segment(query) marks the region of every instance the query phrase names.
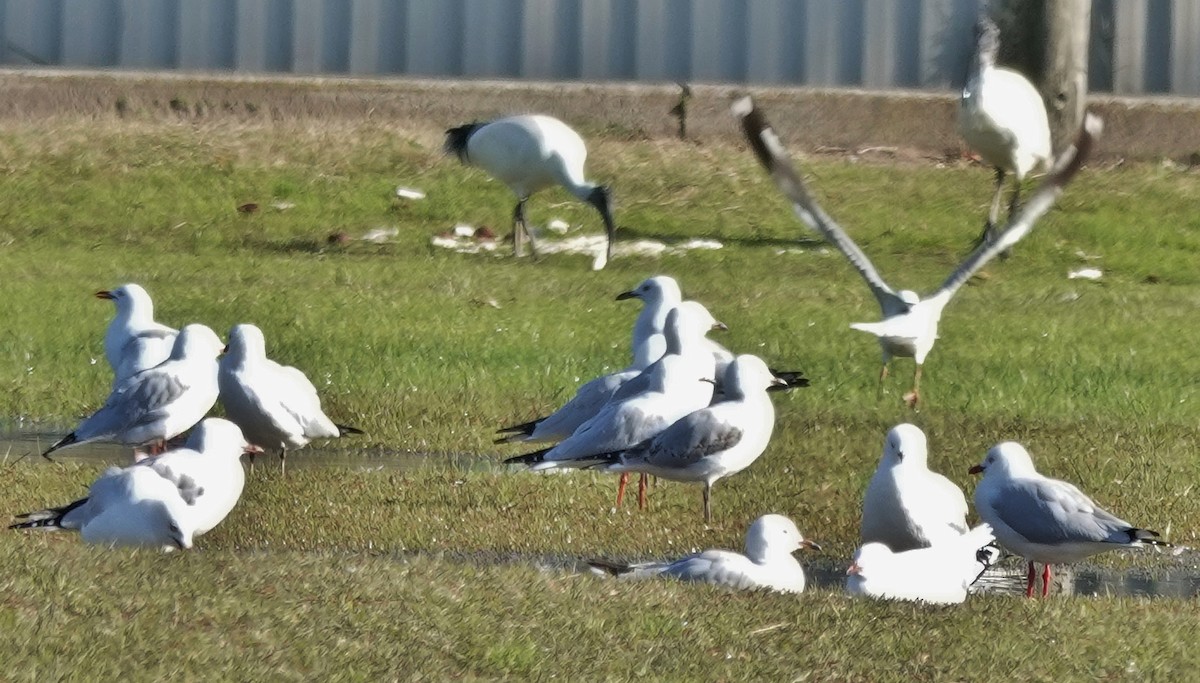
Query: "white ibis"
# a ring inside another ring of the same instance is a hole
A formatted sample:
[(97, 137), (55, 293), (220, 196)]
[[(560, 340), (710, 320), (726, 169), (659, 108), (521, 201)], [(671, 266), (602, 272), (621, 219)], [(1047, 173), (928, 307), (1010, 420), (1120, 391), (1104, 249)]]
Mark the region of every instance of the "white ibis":
[(999, 44), (999, 28), (985, 16), (976, 27), (976, 49), (966, 83), (961, 94), (958, 125), (960, 133), (970, 148), (995, 169), (995, 190), (981, 242), (993, 239), (998, 226), (998, 214), (1005, 176), (1011, 173), (1014, 177), (1014, 186), (1009, 205), (1009, 217), (1014, 214), (1018, 202), (1021, 183), (1027, 174), (1048, 165), (1052, 161), (1051, 137), (1044, 103), (1038, 91), (1021, 73), (995, 65)]
[(238, 324), (231, 329), (227, 349), (219, 364), (218, 382), (220, 391), (219, 398), (230, 420), (239, 427), (249, 443), (264, 449), (278, 450), (282, 468), (285, 473), (287, 449), (297, 449), (318, 438), (336, 438), (344, 434), (363, 434), (359, 429), (334, 423), (323, 411), (315, 388), (302, 371), (290, 366), (280, 365), (266, 356), (264, 335), (258, 327), (248, 324)]
[(1034, 562), (1044, 564), (1042, 595), (1047, 596), (1051, 572), (1050, 565), (1075, 562), (1098, 553), (1118, 548), (1150, 545), (1171, 547), (1157, 532), (1135, 527), (1103, 509), (1071, 483), (1042, 476), (1036, 469), (1028, 452), (1017, 442), (1004, 442), (990, 449), (981, 463), (969, 469), (972, 474), (984, 474), (973, 496), (979, 517), (992, 526), (999, 544), (1029, 561), (1026, 594), (1032, 598), (1035, 578)]
[(546, 115), (533, 114), (508, 117), (484, 123), (476, 122), (449, 129), (446, 133), (445, 150), (465, 164), (479, 167), (509, 187), (518, 199), (514, 212), (514, 254), (523, 255), (524, 240), (528, 239), (530, 248), (536, 255), (536, 245), (525, 219), (525, 203), (531, 195), (544, 188), (559, 184), (578, 199), (595, 207), (604, 222), (608, 240), (603, 262), (597, 259), (597, 268), (602, 267), (612, 255), (612, 246), (615, 230), (611, 212), (611, 196), (609, 188), (589, 182), (583, 174), (587, 151), (584, 141), (576, 132), (560, 120)]
[(894, 553), (887, 545), (877, 542), (866, 543), (857, 550), (847, 571), (846, 590), (850, 595), (893, 600), (903, 600), (936, 604), (959, 604), (966, 600), (970, 587), (999, 559), (1000, 550), (993, 542), (993, 530), (986, 522), (959, 536), (943, 539), (931, 546)]
[(748, 96), (734, 103), (733, 112), (741, 118), (744, 131), (756, 156), (770, 174), (777, 187), (791, 202), (798, 217), (843, 253), (864, 279), (879, 303), (884, 320), (873, 323), (855, 323), (852, 328), (876, 335), (882, 350), (883, 364), (879, 379), (885, 379), (892, 356), (913, 357), (916, 365), (912, 390), (903, 397), (911, 408), (919, 402), (919, 382), (924, 361), (937, 339), (937, 329), (943, 310), (960, 287), (993, 258), (1016, 243), (1032, 230), (1035, 224), (1053, 205), (1067, 184), (1082, 166), (1102, 128), (1100, 118), (1088, 114), (1076, 143), (1059, 156), (1052, 171), (1026, 205), (1010, 219), (1007, 225), (994, 241), (980, 244), (942, 284), (938, 290), (923, 298), (910, 290), (896, 291), (885, 282), (867, 257), (845, 232), (816, 202), (804, 182), (792, 166), (788, 153), (761, 111)]

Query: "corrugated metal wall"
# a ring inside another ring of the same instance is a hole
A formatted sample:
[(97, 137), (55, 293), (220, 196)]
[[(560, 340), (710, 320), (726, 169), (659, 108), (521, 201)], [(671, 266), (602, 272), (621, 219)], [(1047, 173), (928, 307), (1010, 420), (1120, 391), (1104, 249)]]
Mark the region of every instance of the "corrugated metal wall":
[[(661, 81), (670, 80), (889, 87), (946, 88), (955, 85), (965, 71), (978, 0), (0, 0), (0, 62), (10, 65), (37, 64), (120, 68), (267, 71), (302, 73)], [(1200, 95), (1200, 0), (1094, 0), (1091, 66), (1091, 87), (1121, 93), (1167, 93)]]

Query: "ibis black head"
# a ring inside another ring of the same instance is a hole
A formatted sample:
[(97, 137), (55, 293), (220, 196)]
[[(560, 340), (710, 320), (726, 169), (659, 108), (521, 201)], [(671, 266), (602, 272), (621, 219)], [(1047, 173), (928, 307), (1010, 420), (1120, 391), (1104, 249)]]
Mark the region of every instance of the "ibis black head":
[(468, 163), (468, 156), (467, 147), (468, 141), (473, 133), (486, 123), (476, 121), (471, 123), (451, 128), (446, 131), (446, 136), (444, 144), (444, 149), (445, 153), (455, 155), (463, 164)]
[(604, 223), (608, 239), (607, 250), (607, 258), (611, 259), (616, 227), (612, 218), (611, 203), (611, 192), (609, 187), (605, 186), (597, 186), (592, 190), (587, 199), (588, 203), (595, 207), (600, 214)]

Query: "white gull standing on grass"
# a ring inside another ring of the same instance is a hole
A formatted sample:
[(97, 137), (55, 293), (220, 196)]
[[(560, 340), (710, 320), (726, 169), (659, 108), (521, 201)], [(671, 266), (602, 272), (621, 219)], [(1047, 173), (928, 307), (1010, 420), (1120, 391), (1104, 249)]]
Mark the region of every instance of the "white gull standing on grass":
[(95, 297), (114, 302), (116, 313), (106, 330), (104, 344), (106, 358), (114, 373), (114, 387), (137, 372), (153, 367), (166, 360), (170, 354), (178, 331), (155, 321), (153, 303), (148, 293), (140, 285), (129, 283), (111, 290), (97, 291)]
[(496, 439), (496, 443), (552, 441), (566, 439), (582, 424), (597, 414), (622, 385), (639, 374), (662, 356), (666, 349), (666, 341), (663, 330), (668, 312), (682, 301), (679, 286), (673, 278), (666, 276), (655, 276), (644, 281), (634, 289), (617, 295), (617, 300), (638, 299), (643, 302), (643, 308), (634, 325), (632, 336), (633, 363), (629, 368), (591, 380), (579, 388), (573, 398), (549, 416), (498, 430), (503, 436)]
[(763, 361), (753, 355), (740, 355), (728, 367), (724, 384), (726, 399), (691, 412), (648, 440), (627, 449), (606, 454), (596, 467), (615, 472), (637, 472), (661, 477), (669, 480), (703, 482), (703, 509), (705, 521), (711, 522), (711, 489), (716, 480), (735, 474), (750, 466), (766, 449), (773, 431), (775, 415), (768, 389), (774, 384), (782, 384), (783, 380), (774, 377)]
[(802, 593), (807, 582), (802, 566), (792, 554), (803, 547), (820, 551), (819, 545), (804, 538), (794, 523), (786, 517), (778, 514), (767, 514), (755, 520), (747, 530), (744, 554), (723, 550), (709, 550), (671, 562), (657, 563), (623, 564), (600, 560), (588, 560), (594, 572), (626, 578), (668, 577), (686, 581), (709, 583), (738, 590), (765, 589), (787, 593)]
[(895, 426), (888, 432), (879, 464), (869, 484), (864, 497), (861, 538), (864, 543), (879, 542), (898, 552), (936, 545), (942, 540), (957, 538), (968, 531), (966, 516), (968, 509), (964, 493), (952, 481), (928, 468), (927, 438), (916, 425), (906, 423)]
[(665, 429), (683, 416), (710, 403), (713, 387), (713, 360), (699, 342), (708, 331), (720, 325), (703, 306), (695, 302), (683, 302), (671, 310), (666, 321), (667, 353), (636, 378), (625, 383), (599, 413), (579, 427), (570, 437), (551, 448), (506, 459), (506, 463), (527, 465), (534, 471), (558, 468), (579, 468), (594, 462), (598, 456), (633, 446)]
[(301, 371), (291, 366), (284, 366), (266, 357), (264, 333), (252, 324), (238, 324), (231, 329), (229, 344), (219, 364), (219, 396), (229, 419), (239, 426), (248, 442), (265, 450), (278, 451), (282, 470), (286, 472), (286, 451), (297, 449), (318, 438), (336, 438), (344, 434), (362, 434), (361, 430), (348, 426), (336, 424), (323, 412), (315, 387)]
[(1032, 597), (1035, 583), (1035, 562), (1044, 564), (1042, 596), (1048, 595), (1051, 574), (1050, 565), (1071, 563), (1104, 551), (1148, 545), (1172, 547), (1156, 532), (1135, 527), (1101, 508), (1075, 486), (1067, 482), (1046, 477), (1038, 473), (1026, 448), (1015, 442), (1003, 442), (991, 448), (981, 463), (970, 468), (972, 474), (984, 474), (974, 493), (976, 510), (980, 517), (994, 528), (996, 540), (1005, 548), (1029, 561), (1026, 595)]
[(767, 170), (778, 188), (790, 201), (797, 216), (843, 253), (864, 279), (879, 303), (884, 320), (873, 323), (856, 323), (850, 327), (876, 335), (882, 350), (881, 382), (887, 376), (888, 366), (893, 356), (914, 358), (916, 365), (912, 390), (903, 397), (911, 408), (919, 402), (919, 384), (924, 361), (936, 341), (938, 324), (944, 308), (963, 284), (995, 257), (1010, 248), (1031, 231), (1035, 224), (1052, 206), (1087, 158), (1102, 128), (1099, 117), (1087, 114), (1076, 142), (1058, 157), (1051, 172), (1033, 195), (993, 241), (982, 244), (971, 253), (934, 293), (922, 298), (911, 290), (896, 291), (884, 281), (872, 263), (844, 231), (817, 203), (791, 163), (789, 155), (762, 112), (748, 96), (733, 104), (733, 112), (741, 119), (745, 135), (758, 159)]
[(183, 328), (176, 339), (169, 358), (158, 365), (133, 375), (116, 386), (100, 409), (82, 422), (69, 434), (55, 443), (41, 455), (45, 458), (58, 449), (93, 441), (110, 441), (138, 447), (148, 444), (160, 444), (182, 433), (200, 421), (215, 403), (218, 395), (216, 358), (225, 346), (211, 329), (203, 325), (192, 324)]
[(10, 525), (9, 529), (60, 530), (78, 530), (86, 543), (110, 546), (141, 546), (184, 549), (192, 547), (194, 531), (190, 508), (204, 493), (189, 476), (179, 475), (163, 465), (146, 465), (138, 464), (126, 468), (110, 467), (89, 487), (88, 496), (63, 506), (18, 515), (19, 522)]
[(970, 586), (999, 558), (999, 550), (993, 543), (993, 530), (986, 524), (981, 524), (965, 534), (941, 540), (929, 547), (895, 553), (884, 544), (875, 542), (865, 544), (856, 551), (853, 562), (847, 571), (846, 591), (852, 595), (886, 599), (917, 601), (935, 604), (958, 604), (965, 600)]
[(236, 505), (244, 489), (245, 475), (239, 458), (248, 446), (241, 431), (233, 422), (219, 418), (206, 418), (192, 429), (183, 447), (167, 451), (157, 456), (140, 461), (137, 466), (165, 468), (179, 476), (188, 476), (203, 493), (195, 501), (189, 510), (194, 536), (205, 534), (224, 520)]

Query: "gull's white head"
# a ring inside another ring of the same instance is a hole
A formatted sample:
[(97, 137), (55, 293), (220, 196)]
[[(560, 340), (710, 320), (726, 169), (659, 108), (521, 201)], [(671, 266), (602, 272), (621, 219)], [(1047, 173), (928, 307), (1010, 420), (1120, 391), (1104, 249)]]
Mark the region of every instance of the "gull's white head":
[(113, 301), (119, 317), (143, 319), (149, 320), (153, 318), (153, 302), (146, 290), (136, 283), (128, 283), (111, 290), (97, 291), (94, 297)]
[(765, 392), (769, 387), (777, 385), (787, 385), (784, 381), (774, 376), (766, 364), (759, 357), (749, 354), (743, 354), (736, 357), (726, 369), (723, 385), (727, 396), (746, 396), (755, 392)]
[(973, 474), (983, 473), (985, 479), (991, 476), (1027, 476), (1036, 473), (1036, 469), (1028, 452), (1022, 445), (1016, 442), (1009, 441), (998, 444), (989, 450), (981, 463), (970, 468), (969, 472)]
[(697, 340), (713, 330), (724, 330), (729, 329), (723, 324), (716, 320), (712, 315), (702, 304), (692, 301), (684, 301), (675, 306), (667, 315), (664, 331), (668, 344), (668, 350), (677, 352), (684, 340)]
[(206, 418), (193, 428), (186, 442), (185, 447), (201, 453), (232, 453), (239, 457), (244, 449), (248, 445), (240, 428), (231, 421), (220, 418)]
[(232, 361), (236, 361), (250, 358), (257, 359), (266, 357), (265, 344), (265, 338), (260, 328), (251, 324), (239, 324), (230, 329), (229, 342), (226, 352)]
[(674, 278), (667, 276), (655, 276), (645, 280), (632, 290), (621, 293), (616, 298), (622, 300), (633, 298), (640, 299), (645, 306), (664, 304), (672, 306), (680, 302), (681, 294), (678, 284)]
[(881, 466), (890, 467), (902, 467), (927, 468), (927, 441), (926, 436), (920, 428), (908, 423), (903, 423), (892, 428), (887, 434), (881, 459)]
[(885, 565), (894, 554), (890, 548), (883, 543), (873, 542), (862, 545), (856, 552), (851, 564), (847, 571), (847, 576), (858, 577), (862, 580), (869, 580), (873, 572), (883, 571), (879, 567)]
[(820, 550), (820, 545), (805, 539), (792, 520), (780, 514), (767, 514), (756, 519), (748, 529), (745, 542), (746, 555), (752, 560), (761, 562), (773, 556), (788, 555), (802, 548)]
[(138, 507), (143, 511), (145, 523), (155, 538), (163, 540), (164, 547), (171, 549), (186, 550), (192, 548), (195, 529), (186, 503), (182, 497), (175, 498), (143, 501)]
[(216, 359), (223, 351), (224, 345), (212, 329), (202, 324), (189, 324), (182, 329), (176, 339), (171, 354), (171, 358), (177, 360), (184, 358)]
[(914, 306), (920, 302), (920, 297), (914, 290), (901, 290), (896, 294), (904, 303), (910, 306)]

